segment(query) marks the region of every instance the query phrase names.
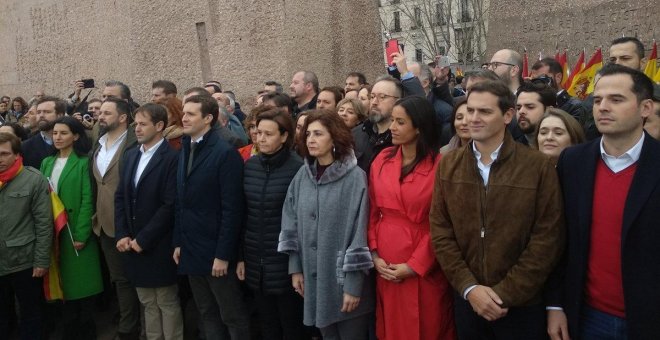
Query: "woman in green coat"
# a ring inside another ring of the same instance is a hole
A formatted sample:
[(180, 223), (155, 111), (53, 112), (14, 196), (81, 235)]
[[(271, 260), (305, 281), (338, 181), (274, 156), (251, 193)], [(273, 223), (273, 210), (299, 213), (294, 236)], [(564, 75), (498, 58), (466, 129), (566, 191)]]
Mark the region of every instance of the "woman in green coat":
[(61, 117), (54, 123), (53, 140), (57, 153), (43, 160), (40, 170), (48, 179), (64, 205), (68, 216), (68, 226), (61, 231), (59, 237), (61, 283), (65, 301), (63, 313), (64, 339), (96, 339), (93, 317), (94, 302), (93, 296), (102, 292), (103, 288), (98, 244), (92, 233), (91, 218), (93, 211), (91, 183), (86, 155), (90, 148), (90, 143), (80, 122), (70, 117)]

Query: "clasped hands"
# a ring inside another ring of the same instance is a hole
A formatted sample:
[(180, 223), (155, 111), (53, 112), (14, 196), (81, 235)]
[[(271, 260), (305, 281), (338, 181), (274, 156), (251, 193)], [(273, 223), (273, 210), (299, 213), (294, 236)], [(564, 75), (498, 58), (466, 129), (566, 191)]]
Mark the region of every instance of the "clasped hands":
[(418, 275), (405, 263), (397, 264), (389, 264), (384, 260), (377, 256), (373, 256), (373, 260), (375, 268), (379, 274), (383, 279), (397, 283), (401, 283), (404, 279)]
[(477, 285), (467, 294), (467, 298), (474, 311), (480, 316), (489, 321), (494, 321), (505, 316), (509, 309), (502, 307), (503, 302), (491, 287)]
[(132, 250), (136, 252), (137, 253), (141, 253), (143, 250), (139, 244), (138, 244), (136, 239), (132, 239), (129, 237), (125, 237), (117, 241), (116, 247), (119, 252), (127, 252)]

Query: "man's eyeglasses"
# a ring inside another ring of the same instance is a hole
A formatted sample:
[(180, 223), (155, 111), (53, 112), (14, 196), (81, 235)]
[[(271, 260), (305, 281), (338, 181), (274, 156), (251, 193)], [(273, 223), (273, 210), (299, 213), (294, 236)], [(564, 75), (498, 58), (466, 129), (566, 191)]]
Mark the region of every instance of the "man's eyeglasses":
[(385, 94), (379, 94), (373, 93), (370, 95), (370, 99), (373, 100), (377, 98), (378, 98), (378, 101), (383, 101), (388, 98), (400, 99), (399, 98), (398, 96), (387, 95)]
[(485, 63), (481, 65), (482, 69), (489, 69), (494, 71), (496, 69), (501, 65), (512, 66), (510, 67), (518, 66), (513, 64), (501, 62), (488, 62), (490, 63)]

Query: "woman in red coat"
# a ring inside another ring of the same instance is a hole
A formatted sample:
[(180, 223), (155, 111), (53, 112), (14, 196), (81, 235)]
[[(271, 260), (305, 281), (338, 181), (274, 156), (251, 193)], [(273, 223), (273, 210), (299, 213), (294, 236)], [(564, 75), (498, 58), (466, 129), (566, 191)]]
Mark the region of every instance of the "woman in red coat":
[(397, 101), (392, 111), (392, 121), (390, 129), (394, 146), (383, 150), (371, 165), (369, 188), (371, 210), (368, 236), (375, 267), (378, 272), (376, 322), (377, 335), (380, 340), (404, 339), (409, 340), (455, 339), (453, 312), (453, 298), (451, 288), (436, 260), (430, 241), (429, 213), (436, 169), (440, 159), (433, 107), (423, 97), (409, 97)]

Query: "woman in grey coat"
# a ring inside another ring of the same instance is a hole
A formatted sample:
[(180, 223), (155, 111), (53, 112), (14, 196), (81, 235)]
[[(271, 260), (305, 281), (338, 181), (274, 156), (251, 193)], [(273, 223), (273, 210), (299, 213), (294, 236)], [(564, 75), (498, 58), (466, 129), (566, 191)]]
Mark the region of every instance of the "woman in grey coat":
[(367, 243), (368, 204), (367, 181), (365, 173), (357, 166), (357, 161), (352, 149), (352, 137), (350, 131), (337, 114), (329, 111), (314, 111), (309, 114), (302, 132), (305, 137), (299, 139), (299, 150), (305, 159), (305, 164), (298, 172), (289, 187), (283, 209), (282, 228), (279, 239), (278, 251), (289, 254), (289, 270), (294, 288), (304, 299), (304, 323), (309, 326), (314, 325), (320, 329), (324, 339), (366, 339), (370, 315), (374, 310), (375, 298), (374, 285), (369, 278), (369, 270), (373, 265)]

